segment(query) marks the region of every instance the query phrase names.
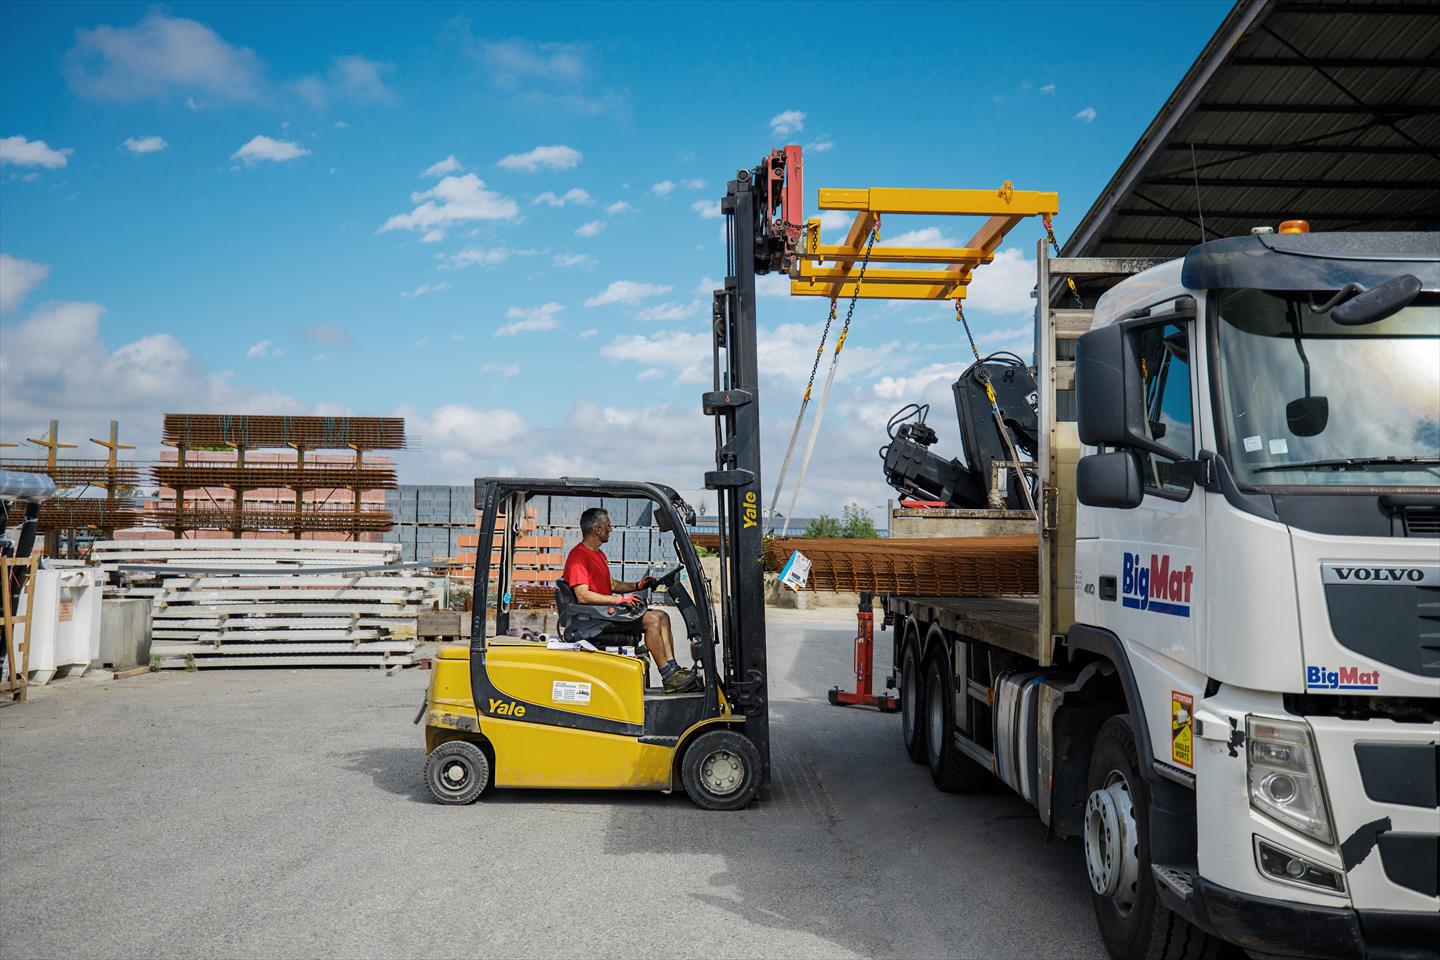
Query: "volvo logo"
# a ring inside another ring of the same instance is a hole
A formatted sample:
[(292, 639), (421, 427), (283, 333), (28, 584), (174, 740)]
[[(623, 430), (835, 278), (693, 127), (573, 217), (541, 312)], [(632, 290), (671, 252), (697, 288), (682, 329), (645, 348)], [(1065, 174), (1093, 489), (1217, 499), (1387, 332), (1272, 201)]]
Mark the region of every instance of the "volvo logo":
[(1415, 586), (1440, 584), (1440, 565), (1427, 564), (1413, 565), (1346, 563), (1323, 563), (1322, 568), (1322, 579), (1325, 584), (1358, 584)]

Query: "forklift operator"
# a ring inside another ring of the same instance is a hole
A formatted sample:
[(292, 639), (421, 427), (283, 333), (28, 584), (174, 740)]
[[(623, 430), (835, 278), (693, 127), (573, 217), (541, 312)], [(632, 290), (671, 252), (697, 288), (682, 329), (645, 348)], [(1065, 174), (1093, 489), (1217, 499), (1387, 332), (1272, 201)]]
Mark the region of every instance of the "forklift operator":
[[(589, 508), (582, 513), (580, 524), (583, 540), (568, 553), (563, 575), (574, 591), (576, 599), (581, 604), (627, 604), (639, 607), (643, 601), (633, 593), (615, 594), (614, 590), (629, 591), (655, 588), (657, 581), (648, 575), (633, 583), (612, 580), (608, 560), (600, 548), (609, 538), (612, 528), (608, 512), (601, 508)], [(687, 692), (701, 688), (700, 680), (693, 670), (680, 667), (673, 656), (674, 646), (670, 618), (664, 611), (652, 609), (644, 613), (642, 623), (646, 646), (658, 666), (664, 689), (668, 693)]]

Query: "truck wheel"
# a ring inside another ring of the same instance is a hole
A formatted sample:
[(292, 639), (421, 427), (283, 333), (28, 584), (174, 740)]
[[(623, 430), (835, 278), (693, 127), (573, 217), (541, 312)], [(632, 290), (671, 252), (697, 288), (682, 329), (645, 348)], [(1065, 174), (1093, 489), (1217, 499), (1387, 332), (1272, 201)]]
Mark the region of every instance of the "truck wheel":
[(1218, 956), (1222, 944), (1168, 909), (1160, 900), (1152, 874), (1149, 853), (1149, 788), (1139, 773), (1134, 731), (1128, 714), (1107, 719), (1096, 737), (1088, 778), (1089, 795), (1086, 806), (1083, 833), (1085, 858), (1097, 923), (1108, 952), (1118, 960), (1211, 960)]
[(425, 767), (425, 779), (432, 796), (441, 803), (456, 805), (469, 804), (479, 797), (489, 783), (490, 766), (484, 752), (475, 744), (461, 740), (452, 740), (439, 745), (428, 755)]
[(923, 763), (926, 759), (926, 749), (923, 719), (923, 677), (920, 667), (919, 654), (914, 641), (906, 640), (902, 657), (900, 698), (901, 702), (901, 728), (906, 752), (914, 763)]
[(742, 734), (729, 730), (712, 730), (697, 737), (686, 750), (681, 765), (681, 781), (689, 797), (702, 809), (728, 811), (742, 809), (755, 797), (760, 785), (760, 755), (751, 740)]
[(955, 696), (953, 675), (942, 652), (929, 659), (926, 672), (924, 722), (927, 760), (935, 786), (943, 792), (973, 792), (986, 788), (990, 783), (989, 773), (955, 746), (952, 733), (955, 728), (954, 704)]

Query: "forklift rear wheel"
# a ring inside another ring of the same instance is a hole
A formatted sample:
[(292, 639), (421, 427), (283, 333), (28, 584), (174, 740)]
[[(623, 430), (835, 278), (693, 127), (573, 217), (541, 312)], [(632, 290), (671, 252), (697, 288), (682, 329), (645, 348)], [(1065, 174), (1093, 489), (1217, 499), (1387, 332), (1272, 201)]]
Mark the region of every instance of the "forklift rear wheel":
[(926, 745), (921, 714), (923, 702), (919, 655), (914, 642), (906, 641), (902, 658), (900, 696), (901, 704), (902, 735), (906, 751), (912, 762), (926, 763)]
[(701, 809), (729, 811), (743, 808), (754, 798), (760, 786), (761, 760), (757, 749), (747, 736), (730, 730), (713, 730), (702, 734), (687, 748), (681, 764), (681, 781), (688, 795)]
[(441, 803), (457, 805), (469, 804), (479, 797), (489, 783), (490, 767), (486, 755), (478, 746), (467, 741), (455, 740), (440, 744), (427, 757), (425, 772), (426, 782), (433, 797)]

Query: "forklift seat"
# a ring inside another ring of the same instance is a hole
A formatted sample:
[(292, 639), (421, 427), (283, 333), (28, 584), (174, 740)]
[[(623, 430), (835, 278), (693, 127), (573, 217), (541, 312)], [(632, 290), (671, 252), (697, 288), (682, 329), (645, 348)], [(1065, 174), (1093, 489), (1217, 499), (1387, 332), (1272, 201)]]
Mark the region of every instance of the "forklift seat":
[(573, 587), (562, 578), (555, 581), (558, 623), (562, 641), (575, 642), (582, 639), (592, 641), (603, 632), (611, 639), (637, 645), (643, 632), (642, 621), (645, 609), (622, 605), (600, 604), (582, 604), (577, 599)]

